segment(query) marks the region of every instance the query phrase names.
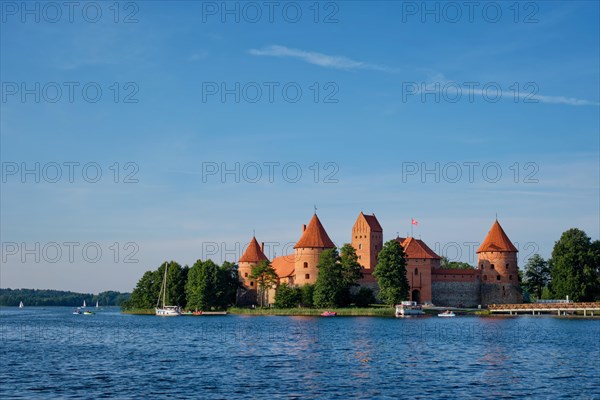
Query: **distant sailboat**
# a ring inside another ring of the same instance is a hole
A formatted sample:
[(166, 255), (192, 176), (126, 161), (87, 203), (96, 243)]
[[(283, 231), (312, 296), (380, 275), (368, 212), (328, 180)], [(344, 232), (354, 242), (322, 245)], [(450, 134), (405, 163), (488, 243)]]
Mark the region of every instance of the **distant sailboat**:
[(84, 299), (82, 308), (86, 308), (86, 303)]
[(99, 305), (97, 300), (96, 303), (95, 308), (99, 308)]
[(19, 305), (19, 308), (22, 309), (24, 308), (24, 305), (22, 301), (21, 301)]
[[(155, 312), (157, 316), (181, 316), (181, 311), (178, 306), (171, 306), (167, 305), (166, 294), (166, 284), (167, 276), (168, 262), (165, 266), (164, 276), (162, 284), (161, 289), (157, 303), (157, 307), (155, 308)], [(162, 305), (160, 308), (161, 301), (162, 297)]]

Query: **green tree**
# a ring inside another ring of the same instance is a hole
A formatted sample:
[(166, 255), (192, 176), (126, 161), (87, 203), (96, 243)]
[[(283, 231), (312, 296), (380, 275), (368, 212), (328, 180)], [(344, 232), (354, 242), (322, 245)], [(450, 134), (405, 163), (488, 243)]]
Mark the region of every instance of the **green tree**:
[(135, 287), (129, 300), (124, 304), (124, 308), (129, 309), (150, 309), (155, 307), (159, 296), (162, 278), (156, 271), (147, 271), (140, 279)]
[(550, 269), (547, 261), (542, 258), (539, 254), (534, 254), (528, 261), (524, 268), (525, 270), (523, 278), (523, 287), (537, 299), (541, 299), (543, 290), (548, 284), (550, 280)]
[(314, 293), (315, 285), (310, 284), (306, 284), (300, 288), (301, 295), (301, 299), (300, 304), (301, 302), (302, 307), (312, 308), (314, 305)]
[(408, 298), (409, 292), (409, 283), (406, 276), (406, 262), (404, 250), (400, 244), (395, 240), (391, 240), (385, 243), (378, 256), (378, 261), (374, 273), (380, 289), (379, 296), (384, 303), (392, 306)]
[(361, 287), (353, 297), (353, 301), (356, 307), (366, 307), (371, 304), (375, 303), (375, 299), (373, 291), (369, 288)]
[(195, 309), (207, 311), (218, 305), (217, 296), (217, 292), (219, 268), (212, 260), (203, 261), (198, 259), (189, 270), (186, 287), (187, 307), (191, 309)]
[[(182, 268), (181, 265), (173, 261), (168, 263), (167, 274), (167, 290), (166, 305), (177, 305), (181, 307), (186, 307), (186, 296), (185, 289), (189, 267), (186, 266)], [(158, 269), (155, 273), (158, 279), (161, 283), (164, 276), (164, 271), (167, 264), (165, 261)]]
[(574, 301), (592, 301), (600, 298), (600, 245), (596, 241), (592, 243), (591, 239), (580, 229), (573, 228), (564, 232), (559, 240), (555, 243), (549, 263), (551, 279), (549, 287), (552, 294), (555, 298), (563, 298), (567, 296)]
[(343, 276), (340, 264), (340, 258), (337, 249), (334, 248), (323, 251), (320, 256), (318, 266), (318, 275), (314, 290), (313, 301), (315, 306), (320, 308), (333, 307), (337, 306), (343, 294)]
[(298, 306), (302, 299), (302, 293), (300, 288), (290, 286), (286, 283), (282, 283), (277, 289), (275, 297), (275, 307), (280, 308), (293, 308)]
[(330, 307), (341, 307), (349, 305), (352, 301), (351, 288), (358, 285), (358, 281), (362, 278), (361, 269), (355, 250), (350, 244), (345, 244), (342, 248), (341, 254), (335, 249), (329, 249), (324, 251), (320, 257), (318, 266), (319, 272), (314, 290), (313, 299), (314, 305), (321, 308)]
[(237, 291), (240, 286), (241, 286), (239, 278), (238, 268), (237, 264), (225, 261), (218, 271), (217, 287), (216, 296), (218, 300), (216, 305), (220, 308), (225, 308), (231, 305), (235, 304)]
[(447, 257), (443, 256), (440, 263), (440, 268), (445, 269), (474, 269), (476, 268), (467, 263), (463, 262), (454, 261), (450, 261)]
[(262, 307), (266, 304), (268, 304), (268, 294), (269, 288), (273, 287), (277, 282), (278, 275), (275, 270), (268, 261), (262, 261), (251, 269), (250, 278), (255, 280), (257, 284), (257, 289), (259, 301), (259, 305)]
[(351, 294), (351, 288), (359, 285), (359, 281), (363, 276), (361, 272), (361, 266), (358, 261), (358, 257), (354, 248), (351, 244), (344, 244), (340, 251), (340, 264), (342, 275), (342, 282), (343, 286), (340, 292), (340, 297), (338, 305), (343, 306), (349, 305), (353, 300)]

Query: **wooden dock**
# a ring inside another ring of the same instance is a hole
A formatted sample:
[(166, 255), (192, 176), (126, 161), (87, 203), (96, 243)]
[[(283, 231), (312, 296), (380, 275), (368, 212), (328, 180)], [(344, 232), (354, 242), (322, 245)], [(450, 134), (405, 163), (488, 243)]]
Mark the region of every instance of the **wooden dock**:
[(594, 316), (595, 312), (597, 316), (600, 316), (600, 302), (583, 302), (577, 303), (573, 302), (569, 303), (541, 303), (519, 304), (498, 304), (489, 305), (490, 312), (495, 314), (506, 313), (510, 315), (526, 314), (537, 315), (544, 313), (548, 313), (562, 315), (572, 314), (576, 312), (583, 312), (583, 316)]

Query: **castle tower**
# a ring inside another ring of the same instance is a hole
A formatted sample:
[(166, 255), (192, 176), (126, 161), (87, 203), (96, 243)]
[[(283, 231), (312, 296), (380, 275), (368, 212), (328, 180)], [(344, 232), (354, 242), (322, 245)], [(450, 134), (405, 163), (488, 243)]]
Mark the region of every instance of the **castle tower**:
[(499, 304), (522, 303), (522, 293), (518, 279), (517, 250), (510, 240), (497, 220), (496, 220), (492, 226), (487, 236), (477, 251), (478, 257), (478, 269), (480, 270), (481, 282), (481, 300), (483, 305), (494, 304)]
[(382, 228), (374, 214), (372, 215), (365, 215), (361, 211), (352, 229), (352, 237), (351, 244), (354, 248), (359, 259), (359, 262), (365, 271), (362, 272), (372, 273), (376, 267), (377, 261), (377, 256), (383, 245), (383, 232)]
[(432, 270), (440, 268), (440, 263), (441, 257), (432, 250), (420, 239), (416, 239), (412, 237), (404, 238), (397, 237), (395, 240), (401, 244), (405, 252), (406, 264), (406, 274), (410, 287), (410, 300), (420, 303), (428, 303), (432, 302)]
[(307, 284), (315, 284), (318, 273), (318, 266), (320, 254), (325, 250), (335, 248), (335, 244), (332, 242), (315, 212), (308, 226), (303, 225), (301, 237), (294, 247), (295, 251), (294, 270), (295, 278), (294, 283), (300, 286)]
[(256, 290), (256, 284), (250, 277), (252, 268), (262, 261), (269, 261), (264, 252), (264, 244), (259, 246), (258, 242), (254, 236), (245, 251), (239, 260), (239, 268), (238, 270), (240, 279), (243, 285), (246, 290)]

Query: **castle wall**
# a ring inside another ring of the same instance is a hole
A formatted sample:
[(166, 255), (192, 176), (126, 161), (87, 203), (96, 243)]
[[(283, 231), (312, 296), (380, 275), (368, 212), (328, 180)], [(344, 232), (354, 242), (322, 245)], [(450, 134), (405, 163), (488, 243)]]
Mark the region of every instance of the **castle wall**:
[(491, 304), (515, 304), (522, 303), (523, 301), (522, 291), (518, 285), (508, 284), (487, 284), (483, 283), (481, 286), (481, 302), (482, 306), (487, 306)]
[(432, 301), (435, 306), (461, 307), (476, 307), (481, 304), (480, 289), (480, 285), (478, 281), (464, 281), (438, 280), (432, 282), (432, 292), (433, 296)]

